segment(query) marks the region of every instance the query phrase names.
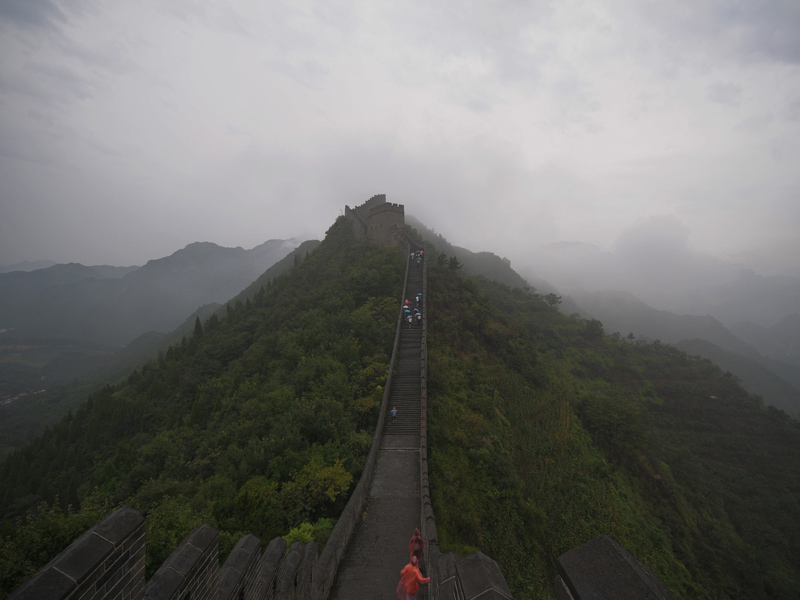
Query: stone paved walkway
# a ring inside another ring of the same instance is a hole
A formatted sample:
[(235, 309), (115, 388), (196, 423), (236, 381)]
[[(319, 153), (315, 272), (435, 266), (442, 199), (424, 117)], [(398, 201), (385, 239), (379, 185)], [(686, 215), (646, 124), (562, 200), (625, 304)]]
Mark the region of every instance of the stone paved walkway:
[[(409, 561), (408, 545), (415, 528), (420, 527), (419, 399), (420, 389), (420, 329), (402, 327), (396, 373), (388, 402), (398, 406), (398, 423), (391, 424), (390, 417), (385, 425), (380, 454), (373, 479), (368, 502), (340, 567), (330, 595), (331, 600), (397, 600), (396, 588), (400, 578), (400, 571)], [(409, 273), (409, 297), (421, 290), (421, 266), (414, 264)]]

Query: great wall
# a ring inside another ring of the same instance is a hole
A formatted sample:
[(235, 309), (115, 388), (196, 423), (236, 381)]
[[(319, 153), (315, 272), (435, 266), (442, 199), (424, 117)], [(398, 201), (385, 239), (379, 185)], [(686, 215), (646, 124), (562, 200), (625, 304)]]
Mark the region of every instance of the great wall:
[[(145, 581), (145, 517), (131, 508), (120, 508), (89, 530), (10, 596), (11, 600), (365, 600), (395, 598), (401, 568), (408, 562), (408, 542), (415, 528), (420, 528), (425, 545), (421, 569), (431, 583), (420, 588), (420, 597), (435, 600), (511, 600), (512, 596), (499, 564), (479, 551), (466, 557), (440, 551), (428, 481), (427, 388), (427, 263), (408, 260), (402, 298), (422, 290), (422, 326), (405, 327), (399, 310), (390, 365), (373, 441), (362, 475), (321, 553), (314, 542), (288, 545), (281, 536), (270, 541), (262, 551), (262, 541), (253, 535), (242, 537), (220, 567), (218, 531), (204, 524), (189, 534), (149, 581)], [(612, 539), (603, 535), (558, 557), (553, 593), (558, 600), (617, 599), (674, 599), (673, 595), (652, 573)], [(344, 207), (356, 235), (386, 246), (405, 247), (408, 255), (418, 248), (404, 233), (404, 205), (387, 203), (382, 194), (353, 209)], [(388, 418), (390, 406), (398, 408), (397, 423)]]

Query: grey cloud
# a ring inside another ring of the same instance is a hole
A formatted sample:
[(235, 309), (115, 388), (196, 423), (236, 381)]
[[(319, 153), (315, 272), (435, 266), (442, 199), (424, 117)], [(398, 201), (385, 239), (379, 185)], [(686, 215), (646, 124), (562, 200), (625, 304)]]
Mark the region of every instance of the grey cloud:
[[(779, 162), (789, 158), (796, 159), (798, 154), (794, 137), (783, 134), (772, 138), (769, 143), (769, 150), (771, 155), (776, 162)], [(800, 223), (800, 218), (794, 222), (796, 223)], [(795, 203), (798, 204), (795, 196)]]
[(56, 3), (51, 0), (3, 0), (0, 4), (0, 21), (4, 21), (22, 29), (49, 27), (66, 20), (66, 15)]
[(267, 69), (283, 74), (302, 86), (314, 90), (319, 90), (324, 88), (328, 75), (328, 70), (325, 66), (314, 60), (310, 59), (307, 59), (296, 62), (268, 60), (263, 63)]
[[(795, 156), (800, 103), (782, 64), (728, 65), (774, 57), (784, 42), (767, 45), (766, 33), (788, 9), (786, 3), (729, 6), (729, 0), (654, 2), (610, 0), (589, 6), (550, 2), (416, 3), (390, 8), (333, 0), (300, 6), (289, 1), (236, 3), (235, 8), (184, 0), (127, 5), (92, 1), (90, 18), (78, 19), (71, 0), (35, 4), (45, 27), (48, 5), (57, 9), (48, 22), (65, 26), (57, 31), (15, 31), (7, 14), (0, 12), (0, 166), (5, 177), (0, 193), (9, 194), (11, 175), (19, 189), (20, 209), (33, 224), (56, 198), (77, 214), (107, 215), (114, 227), (108, 243), (126, 265), (198, 240), (251, 247), (270, 237), (289, 237), (302, 225), (320, 236), (342, 209), (382, 191), (460, 246), (521, 256), (532, 246), (561, 239), (585, 239), (606, 246), (628, 220), (657, 211), (686, 215), (693, 234), (717, 217), (736, 220), (736, 241), (727, 241), (717, 228), (703, 247), (747, 245), (772, 233), (764, 202), (778, 187), (796, 184)], [(612, 255), (616, 265), (659, 248), (681, 264), (690, 265), (691, 250), (676, 223), (655, 222), (621, 237)], [(48, 229), (18, 226), (26, 258), (42, 258), (42, 248), (55, 248), (59, 224), (52, 218)], [(719, 110), (713, 124), (686, 125), (687, 114), (709, 114), (708, 101), (741, 106), (743, 111)], [(109, 250), (97, 236), (81, 248), (101, 263)], [(690, 78), (679, 72), (698, 55), (710, 55)], [(34, 160), (58, 162), (45, 183)], [(60, 193), (70, 172), (80, 174), (69, 196)], [(736, 202), (748, 185), (761, 195)], [(777, 83), (774, 91), (759, 87), (769, 77)], [(226, 79), (226, 64), (243, 77)], [(662, 62), (679, 75), (667, 80)], [(725, 138), (738, 119), (740, 134)], [(191, 52), (214, 58), (208, 66)], [(616, 113), (635, 115), (628, 123)]]
[(673, 216), (656, 216), (640, 221), (619, 236), (612, 252), (604, 252), (589, 244), (563, 243), (546, 246), (532, 253), (528, 271), (547, 280), (565, 294), (593, 290), (628, 290), (646, 302), (658, 308), (676, 310), (694, 290), (734, 280), (738, 271), (738, 266), (695, 251), (688, 245), (688, 230), (684, 223)]
[(538, 82), (541, 77), (541, 53), (551, 53), (552, 45), (548, 43), (535, 44), (525, 38), (525, 30), (546, 20), (552, 13), (552, 2), (519, 3), (515, 2), (499, 2), (490, 8), (484, 5), (458, 2), (444, 3), (420, 3), (412, 9), (405, 7), (394, 14), (392, 20), (396, 24), (397, 30), (407, 37), (410, 43), (427, 48), (443, 59), (450, 57), (473, 57), (491, 64), (493, 75), (504, 81), (521, 82), (527, 85)]
[(799, 97), (788, 103), (785, 109), (785, 116), (788, 120), (793, 121), (800, 121), (800, 97)]
[(695, 52), (700, 47), (725, 59), (734, 57), (739, 60), (748, 61), (768, 60), (793, 63), (800, 63), (800, 4), (795, 0), (775, 0), (767, 2), (731, 2), (727, 0), (711, 0), (704, 2), (653, 2), (643, 3), (636, 0), (622, 0), (620, 8), (635, 11), (646, 19), (649, 28), (667, 33), (672, 49), (682, 54)]
[(72, 97), (84, 99), (92, 95), (94, 87), (87, 78), (70, 68), (53, 64), (29, 63), (26, 69), (19, 69), (0, 75), (0, 93), (7, 95), (14, 94), (34, 99), (48, 106), (65, 103)]
[(118, 41), (109, 42), (98, 48), (91, 48), (81, 43), (63, 40), (59, 43), (58, 47), (63, 54), (74, 58), (84, 65), (117, 74), (126, 74), (138, 69), (136, 63), (131, 57), (129, 52), (122, 42)]
[(80, 99), (85, 99), (92, 95), (95, 86), (87, 78), (80, 74), (75, 70), (61, 65), (37, 63), (33, 63), (28, 66), (29, 71), (38, 75), (45, 87), (58, 93), (62, 91), (68, 91), (74, 96)]
[(740, 105), (742, 93), (742, 87), (736, 84), (722, 83), (716, 83), (708, 85), (706, 93), (708, 99), (714, 103), (737, 107)]
[(737, 130), (747, 132), (754, 132), (766, 130), (774, 121), (774, 115), (770, 112), (760, 114), (751, 116), (737, 124), (735, 128)]
[(52, 103), (56, 99), (56, 95), (44, 86), (28, 77), (21, 76), (19, 73), (5, 74), (0, 73), (0, 94), (7, 96), (14, 94), (35, 98), (48, 104)]
[[(17, 146), (12, 143), (0, 145), (0, 159), (5, 159), (10, 162), (13, 161), (20, 161), (42, 165), (48, 165), (56, 163), (52, 158), (46, 156), (37, 148), (23, 147)], [(29, 146), (27, 143), (25, 146)]]
[(554, 91), (559, 101), (558, 104), (564, 123), (569, 124), (582, 124), (587, 131), (596, 132), (602, 128), (590, 115), (600, 109), (601, 105), (592, 93), (591, 86), (586, 80), (571, 77), (563, 79), (555, 84)]
[(616, 251), (634, 257), (640, 254), (642, 248), (659, 248), (670, 254), (677, 252), (682, 252), (687, 248), (688, 234), (688, 229), (679, 219), (673, 216), (664, 215), (650, 217), (642, 221), (621, 234), (616, 243)]
[(764, 3), (744, 3), (740, 5), (745, 9), (741, 12), (738, 24), (745, 32), (742, 48), (755, 54), (793, 63), (800, 62), (800, 8), (800, 4), (794, 0), (784, 0)]

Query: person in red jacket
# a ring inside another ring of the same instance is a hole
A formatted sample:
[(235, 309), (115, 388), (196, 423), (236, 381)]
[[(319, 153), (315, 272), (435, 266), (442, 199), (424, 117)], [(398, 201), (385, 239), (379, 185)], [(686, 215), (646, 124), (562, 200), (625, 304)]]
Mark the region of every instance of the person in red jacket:
[(399, 600), (415, 600), (419, 589), (419, 584), (427, 584), (431, 579), (427, 577), (423, 577), (418, 567), (418, 558), (412, 554), (410, 562), (401, 570), (401, 578), (397, 588), (397, 593)]
[(409, 552), (410, 556), (416, 556), (418, 563), (422, 558), (422, 553), (424, 549), (424, 542), (421, 536), (421, 534), (418, 528), (415, 528), (414, 533), (409, 543)]

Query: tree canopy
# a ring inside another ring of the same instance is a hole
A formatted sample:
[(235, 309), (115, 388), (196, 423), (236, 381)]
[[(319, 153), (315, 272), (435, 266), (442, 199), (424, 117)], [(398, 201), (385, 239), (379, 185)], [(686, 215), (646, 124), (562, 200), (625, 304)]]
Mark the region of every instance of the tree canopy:
[(37, 546), (26, 542), (26, 523), (86, 522), (76, 518), (103, 498), (108, 511), (123, 503), (142, 511), (147, 518), (148, 574), (153, 572), (189, 531), (204, 521), (219, 529), (223, 554), (245, 533), (251, 532), (265, 540), (297, 530), (323, 535), (329, 531), (358, 479), (371, 444), (391, 352), (404, 271), (404, 254), (353, 239), (349, 224), (339, 220), (314, 252), (252, 297), (228, 306), (222, 315), (195, 322), (193, 335), (170, 347), (118, 385), (110, 385), (91, 395), (85, 404), (0, 465), (0, 513), (3, 523), (0, 591), (8, 592), (71, 541), (62, 538)]

